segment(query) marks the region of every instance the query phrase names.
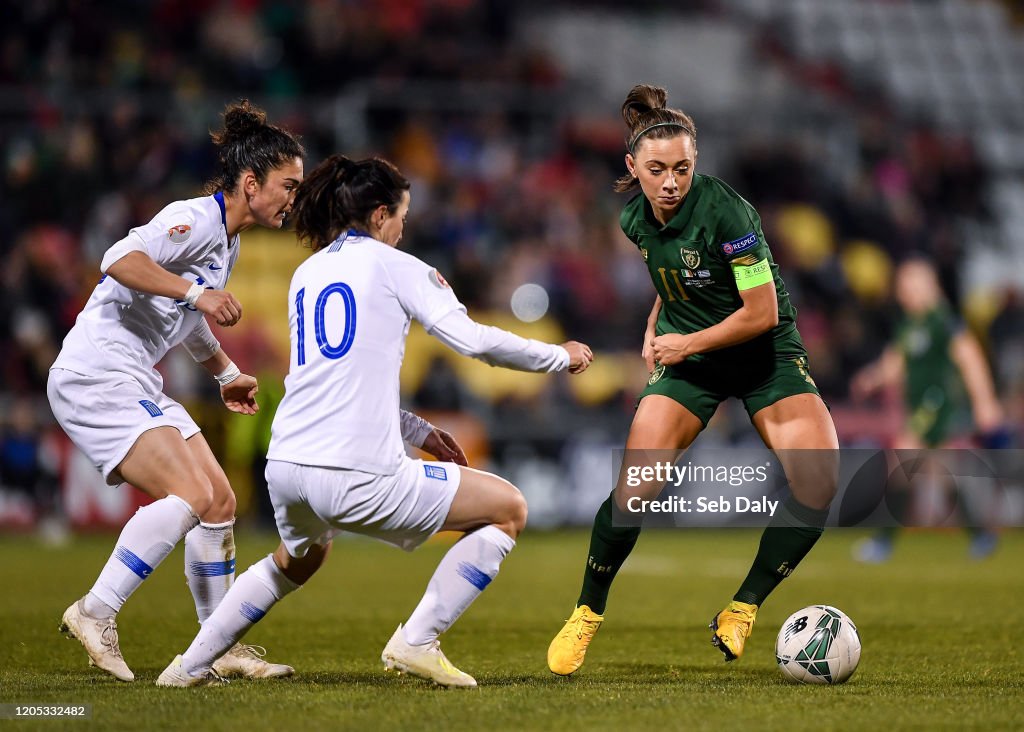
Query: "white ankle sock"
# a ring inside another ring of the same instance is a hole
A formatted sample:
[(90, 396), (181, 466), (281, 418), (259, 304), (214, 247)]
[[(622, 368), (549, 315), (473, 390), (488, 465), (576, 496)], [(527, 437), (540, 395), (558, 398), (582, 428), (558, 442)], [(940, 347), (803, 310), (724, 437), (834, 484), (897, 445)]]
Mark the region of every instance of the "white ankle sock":
[(235, 575), (235, 546), (233, 536), (234, 518), (227, 522), (212, 524), (201, 522), (185, 535), (185, 576), (194, 599), (199, 623), (203, 623), (221, 601), (233, 583)]
[(515, 541), (495, 526), (488, 525), (466, 535), (452, 547), (442, 559), (430, 581), (423, 597), (404, 626), (404, 634), (407, 644), (418, 645), (429, 643), (446, 631), (496, 576), (501, 562), (515, 545)]
[(126, 600), (156, 568), (188, 531), (198, 523), (198, 519), (187, 502), (176, 496), (171, 495), (139, 509), (124, 527), (118, 539), (116, 548), (107, 562), (90, 592), (91, 598), (87, 598), (86, 611), (93, 614), (90, 608), (97, 609), (94, 600), (103, 603), (116, 614)]
[(268, 555), (239, 576), (222, 600), (203, 624), (199, 632), (183, 656), (183, 669), (192, 676), (203, 674), (212, 664), (245, 635), (249, 628), (264, 617), (271, 607), (286, 595), (299, 587), (284, 575), (274, 561), (272, 555)]

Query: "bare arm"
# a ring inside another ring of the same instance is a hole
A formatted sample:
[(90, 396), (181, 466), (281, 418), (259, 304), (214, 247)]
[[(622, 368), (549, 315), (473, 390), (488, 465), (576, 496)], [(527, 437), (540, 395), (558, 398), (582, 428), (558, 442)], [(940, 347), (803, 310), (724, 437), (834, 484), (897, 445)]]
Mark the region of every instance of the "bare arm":
[(647, 322), (642, 350), (642, 356), (647, 366), (648, 372), (653, 372), (655, 367), (654, 344), (654, 340), (656, 336), (656, 326), (662, 305), (661, 295), (657, 295)]
[(666, 334), (653, 339), (654, 358), (664, 365), (675, 365), (693, 355), (716, 350), (743, 343), (774, 328), (778, 323), (778, 304), (774, 282), (770, 281), (762, 285), (740, 291), (742, 306), (719, 323), (691, 334)]
[(166, 270), (141, 251), (131, 251), (106, 268), (106, 273), (125, 287), (143, 293), (177, 299), (184, 299), (192, 283), (185, 279)]
[[(181, 300), (185, 300), (194, 284), (187, 280), (164, 269), (143, 252), (137, 250), (129, 252), (115, 261), (106, 268), (105, 272), (123, 286), (139, 292)], [(204, 289), (195, 302), (196, 309), (214, 318), (219, 325), (226, 326), (234, 325), (241, 317), (241, 306), (230, 292), (210, 289)]]
[(258, 381), (252, 376), (242, 373), (222, 349), (218, 347), (215, 353), (209, 358), (199, 362), (219, 383), (222, 400), (229, 410), (241, 414), (252, 415), (259, 411), (255, 396), (258, 392)]
[(895, 346), (888, 346), (877, 360), (866, 366), (855, 374), (851, 383), (851, 394), (858, 399), (864, 399), (884, 388), (899, 383), (903, 378), (905, 367), (904, 357)]
[(959, 369), (970, 399), (974, 421), (981, 431), (990, 431), (999, 427), (1003, 420), (1002, 409), (998, 401), (988, 363), (981, 347), (976, 338), (968, 331), (964, 330), (954, 337), (951, 345), (950, 354)]

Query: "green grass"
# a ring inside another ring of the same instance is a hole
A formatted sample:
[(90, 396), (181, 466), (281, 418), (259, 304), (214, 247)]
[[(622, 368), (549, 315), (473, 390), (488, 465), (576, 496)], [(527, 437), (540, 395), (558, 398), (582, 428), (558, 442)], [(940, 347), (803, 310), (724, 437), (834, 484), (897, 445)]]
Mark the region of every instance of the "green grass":
[[(0, 702), (92, 704), (93, 720), (8, 722), (32, 729), (200, 729), (204, 730), (377, 729), (503, 730), (690, 729), (770, 730), (774, 729), (1019, 728), (1024, 714), (1024, 663), (1019, 640), (1024, 618), (1024, 533), (1007, 533), (995, 558), (982, 563), (969, 562), (963, 533), (910, 533), (901, 538), (894, 561), (879, 567), (860, 566), (849, 559), (849, 546), (860, 534), (833, 530), (764, 606), (743, 660), (727, 666), (709, 643), (708, 620), (731, 596), (748, 565), (757, 543), (757, 532), (699, 530), (647, 532), (617, 581), (605, 623), (581, 672), (569, 679), (554, 678), (545, 668), (545, 647), (574, 605), (588, 536), (585, 532), (525, 534), (492, 586), (443, 639), (449, 657), (481, 682), (480, 690), (448, 691), (383, 673), (378, 654), (396, 626), (409, 614), (446, 546), (431, 543), (410, 555), (367, 540), (343, 541), (312, 583), (277, 606), (247, 639), (270, 648), (270, 658), (296, 665), (297, 676), (284, 681), (234, 681), (228, 688), (169, 690), (152, 685), (160, 670), (189, 643), (197, 625), (183, 577), (180, 548), (133, 597), (119, 617), (122, 651), (139, 680), (125, 685), (87, 666), (85, 653), (76, 641), (62, 639), (55, 628), (65, 607), (86, 590), (111, 549), (113, 537), (80, 538), (68, 548), (48, 549), (27, 538), (0, 537)], [(815, 602), (832, 604), (846, 611), (859, 626), (864, 647), (861, 666), (849, 684), (835, 687), (796, 686), (784, 682), (773, 661), (776, 629), (790, 612)], [(274, 537), (238, 531), (240, 569), (274, 547)]]

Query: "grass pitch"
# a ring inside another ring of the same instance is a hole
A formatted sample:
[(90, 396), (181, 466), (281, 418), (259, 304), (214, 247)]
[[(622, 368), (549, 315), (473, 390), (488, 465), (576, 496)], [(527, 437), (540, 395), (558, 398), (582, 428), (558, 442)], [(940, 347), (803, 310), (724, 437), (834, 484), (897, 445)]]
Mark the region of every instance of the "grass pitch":
[[(378, 656), (396, 626), (411, 612), (446, 545), (432, 542), (411, 555), (365, 540), (340, 541), (324, 569), (307, 586), (278, 605), (246, 640), (269, 648), (268, 658), (295, 665), (296, 677), (281, 681), (234, 681), (229, 687), (197, 690), (159, 689), (152, 684), (163, 667), (189, 643), (197, 627), (178, 549), (131, 599), (119, 617), (121, 648), (138, 681), (126, 685), (89, 667), (79, 642), (62, 639), (56, 629), (65, 606), (85, 592), (112, 548), (113, 536), (78, 539), (68, 548), (45, 548), (30, 538), (0, 537), (0, 703), (92, 704), (92, 719), (2, 722), (29, 729), (261, 730), (265, 729), (458, 730), (732, 729), (741, 730), (952, 728), (1019, 729), (1024, 715), (1024, 661), (1017, 636), (1024, 624), (1024, 533), (1005, 533), (996, 556), (981, 563), (968, 561), (963, 533), (909, 533), (901, 537), (893, 561), (881, 566), (860, 566), (848, 557), (859, 532), (832, 530), (763, 608), (743, 659), (727, 666), (709, 642), (708, 621), (727, 601), (745, 573), (758, 543), (758, 531), (647, 531), (616, 582), (605, 622), (581, 671), (568, 680), (552, 676), (545, 667), (545, 647), (573, 608), (588, 541), (588, 532), (526, 533), (491, 587), (443, 639), (449, 658), (480, 681), (477, 691), (440, 690), (414, 679), (384, 674)], [(857, 622), (864, 646), (860, 668), (849, 683), (834, 688), (786, 684), (774, 665), (773, 646), (778, 626), (793, 610), (813, 603), (833, 604)], [(240, 570), (276, 546), (276, 538), (242, 530), (237, 533)]]

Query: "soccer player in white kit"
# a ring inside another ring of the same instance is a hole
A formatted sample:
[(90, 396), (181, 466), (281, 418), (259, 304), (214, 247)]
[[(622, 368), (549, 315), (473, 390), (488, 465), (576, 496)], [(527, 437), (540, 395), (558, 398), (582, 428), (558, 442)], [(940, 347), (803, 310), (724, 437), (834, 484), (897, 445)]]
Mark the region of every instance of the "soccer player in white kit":
[[(126, 481), (156, 500), (138, 511), (124, 526), (113, 552), (90, 591), (65, 611), (60, 629), (81, 641), (94, 665), (125, 682), (135, 679), (120, 650), (115, 616), (124, 603), (184, 536), (185, 572), (201, 624), (233, 584), (235, 559), (233, 532), (235, 498), (226, 477), (197, 426), (182, 406), (162, 393), (162, 378), (154, 367), (172, 347), (181, 344), (219, 383), (223, 402), (233, 413), (255, 414), (257, 380), (241, 372), (220, 347), (207, 322), (207, 315), (223, 326), (233, 326), (241, 316), (241, 305), (224, 287), (239, 254), (239, 232), (256, 225), (280, 229), (303, 176), (302, 146), (288, 131), (267, 123), (265, 113), (243, 100), (225, 110), (223, 130), (211, 136), (219, 149), (220, 175), (205, 186), (204, 197), (170, 203), (147, 224), (133, 229), (105, 253), (101, 265), (103, 276), (69, 334), (49, 374), (47, 394), (58, 423), (112, 486)], [(267, 663), (252, 646), (231, 647), (216, 663), (219, 674), (263, 677), (291, 675), (291, 666)]]
[[(285, 396), (274, 419), (266, 472), (281, 543), (277, 550), (243, 573), (182, 656), (176, 657), (159, 678), (158, 685), (191, 686), (219, 683), (210, 666), (277, 602), (306, 582), (325, 561), (333, 536), (343, 530), (368, 535), (410, 551), (441, 529), (467, 532), (443, 557), (414, 613), (394, 633), (381, 654), (386, 668), (423, 677), (443, 686), (474, 687), (477, 681), (448, 662), (437, 640), (496, 576), (499, 566), (525, 525), (528, 508), (520, 492), (503, 478), (466, 467), (466, 458), (451, 436), (399, 407), (399, 373), (411, 320), (416, 318), (430, 334), (459, 352), (499, 366), (537, 372), (583, 372), (594, 357), (588, 347), (575, 341), (553, 346), (475, 323), (437, 270), (398, 248), (410, 202), (409, 183), (391, 164), (377, 158), (355, 162), (336, 154), (317, 167), (300, 187), (293, 210), (297, 233), (316, 252), (295, 271), (289, 293), (291, 356)], [(402, 440), (437, 457), (439, 462), (410, 459)]]

